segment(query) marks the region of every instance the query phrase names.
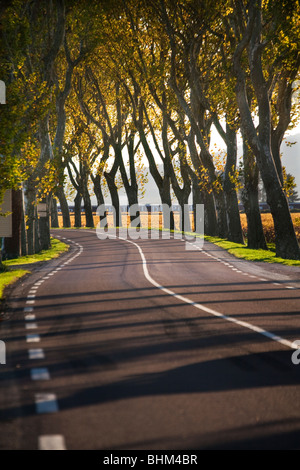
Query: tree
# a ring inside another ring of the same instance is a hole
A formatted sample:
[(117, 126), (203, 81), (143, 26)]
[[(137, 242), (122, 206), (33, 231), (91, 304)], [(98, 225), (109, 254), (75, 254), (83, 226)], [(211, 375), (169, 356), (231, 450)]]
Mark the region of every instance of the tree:
[[(271, 18), (273, 22), (265, 22), (265, 11), (259, 0), (251, 0), (246, 7), (243, 1), (234, 2), (235, 10), (232, 17), (232, 29), (236, 45), (233, 57), (233, 68), (236, 79), (236, 96), (241, 118), (241, 124), (248, 143), (255, 156), (267, 195), (267, 200), (274, 220), (276, 251), (277, 256), (294, 259), (300, 259), (300, 250), (291, 218), (287, 201), (273, 157), (271, 142), (271, 122), (270, 87), (273, 82), (267, 79), (264, 67), (263, 54), (280, 26), (274, 14)], [(259, 124), (256, 130), (247, 98), (246, 89), (246, 72), (249, 67), (249, 74), (255, 98), (257, 100)], [(280, 61), (281, 70), (285, 66), (278, 55), (273, 66), (277, 68)], [(271, 27), (270, 37), (266, 37), (266, 24)], [(282, 13), (287, 13), (284, 4)]]

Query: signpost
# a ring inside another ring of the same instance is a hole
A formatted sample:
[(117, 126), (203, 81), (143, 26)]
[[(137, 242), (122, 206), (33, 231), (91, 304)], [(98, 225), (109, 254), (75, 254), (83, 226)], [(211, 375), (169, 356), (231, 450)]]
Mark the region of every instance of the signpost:
[(6, 88), (5, 84), (1, 79), (0, 81), (0, 104), (6, 104)]
[[(0, 237), (12, 237), (12, 192), (11, 190), (7, 190), (4, 195), (4, 198), (2, 203), (0, 206)], [(3, 214), (8, 214), (6, 213), (10, 213), (9, 215), (5, 215)]]

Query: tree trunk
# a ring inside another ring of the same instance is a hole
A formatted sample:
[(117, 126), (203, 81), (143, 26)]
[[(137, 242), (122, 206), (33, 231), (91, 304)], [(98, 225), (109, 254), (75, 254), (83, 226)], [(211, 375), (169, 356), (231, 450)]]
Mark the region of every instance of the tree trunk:
[(136, 228), (141, 226), (140, 215), (139, 211), (136, 213), (132, 207), (134, 205), (138, 205), (138, 188), (136, 178), (135, 168), (134, 163), (134, 158), (133, 141), (128, 147), (129, 160), (130, 170), (131, 182), (129, 182), (123, 160), (121, 150), (118, 148), (115, 149), (116, 154), (116, 158), (118, 158), (119, 162), (120, 170), (123, 183), (126, 193), (128, 201), (130, 214), (130, 221), (138, 219), (135, 223)]
[(247, 221), (247, 244), (248, 248), (257, 249), (267, 249), (259, 207), (258, 190), (259, 171), (253, 154), (246, 142), (246, 138), (244, 136), (243, 143), (244, 180), (244, 186), (242, 192), (242, 200), (245, 210)]
[(54, 228), (59, 228), (59, 223), (57, 205), (57, 200), (56, 198), (52, 196), (51, 198), (50, 205), (51, 223), (51, 227)]
[(3, 263), (2, 262), (2, 237), (0, 237), (0, 273), (4, 271), (5, 269), (5, 267)]
[[(261, 54), (263, 50), (261, 41), (262, 25), (262, 12), (261, 5), (254, 2), (249, 2), (249, 20), (244, 36), (235, 51), (233, 64), (237, 80), (236, 85), (236, 96), (241, 118), (241, 126), (249, 144), (255, 156), (267, 195), (267, 201), (270, 207), (274, 223), (275, 233), (276, 255), (287, 259), (300, 259), (300, 251), (290, 213), (288, 204), (274, 161), (271, 148), (271, 111), (268, 85), (265, 78)], [(252, 118), (247, 98), (245, 73), (242, 67), (242, 52), (247, 48), (251, 82), (257, 99), (259, 120), (258, 130), (256, 131)]]
[(28, 254), (27, 232), (26, 230), (25, 211), (24, 194), (23, 192), (22, 211), (21, 231), (21, 255), (24, 256)]
[[(188, 145), (190, 152), (192, 162), (196, 172), (192, 171), (191, 174), (192, 180), (193, 204), (204, 204), (204, 231), (205, 235), (214, 236), (218, 235), (217, 219), (217, 215), (215, 201), (212, 192), (208, 192), (207, 190), (201, 190), (202, 183), (201, 178), (201, 164), (197, 150), (195, 142), (195, 133), (191, 130), (188, 137)], [(194, 209), (195, 212), (195, 206)]]
[(41, 250), (41, 248), (39, 236), (39, 226), (38, 219), (37, 208), (35, 205), (34, 210), (34, 216), (35, 220), (34, 229), (35, 233), (34, 240), (34, 253), (39, 253)]
[[(101, 186), (101, 177), (99, 173), (97, 173), (96, 176), (91, 175), (93, 183), (94, 191), (97, 200), (97, 204), (98, 206), (105, 205), (105, 201)], [(105, 211), (104, 215), (100, 217), (100, 227), (108, 227), (108, 224), (103, 222), (104, 221), (108, 222), (107, 221), (107, 211)]]
[(94, 227), (94, 221), (93, 217), (92, 206), (90, 197), (87, 186), (85, 185), (84, 184), (83, 192), (83, 196), (85, 215), (86, 223), (86, 227)]
[(79, 191), (78, 190), (74, 200), (74, 219), (75, 217), (74, 226), (78, 228), (79, 228), (82, 226), (81, 219), (81, 205), (82, 197)]
[(184, 201), (184, 199), (182, 199), (179, 203), (181, 212), (180, 213), (180, 222), (179, 230), (183, 232), (190, 232), (191, 230), (190, 216), (189, 218), (190, 213), (188, 205), (188, 201)]
[(174, 230), (175, 226), (174, 219), (174, 214), (172, 210), (171, 209), (172, 205), (170, 185), (170, 179), (168, 178), (163, 178), (163, 183), (162, 187), (158, 187), (161, 200), (163, 207), (163, 225), (164, 229), (170, 230)]
[(115, 183), (115, 175), (113, 175), (109, 172), (105, 172), (104, 175), (106, 179), (110, 194), (111, 198), (111, 200), (114, 210), (114, 226), (117, 227), (122, 227), (122, 219), (121, 215), (119, 198), (117, 185)]
[(224, 190), (226, 210), (228, 226), (228, 239), (236, 243), (244, 244), (244, 240), (241, 223), (239, 210), (237, 193), (234, 181), (233, 181), (237, 158), (237, 151), (236, 130), (226, 123), (226, 132), (227, 154), (225, 169), (224, 184), (223, 188)]
[(39, 236), (40, 250), (46, 250), (50, 249), (51, 245), (50, 234), (50, 224), (49, 203), (49, 197), (47, 197), (42, 200), (42, 201), (46, 206), (46, 214), (38, 214), (38, 224)]
[(67, 228), (71, 227), (71, 224), (70, 215), (68, 203), (64, 192), (63, 186), (59, 186), (56, 191), (56, 194), (58, 198), (60, 203), (60, 207), (63, 219), (63, 227)]
[(228, 239), (228, 227), (226, 213), (226, 209), (225, 196), (223, 190), (224, 189), (217, 189), (213, 191), (215, 202), (217, 217), (218, 237), (226, 239), (227, 237)]

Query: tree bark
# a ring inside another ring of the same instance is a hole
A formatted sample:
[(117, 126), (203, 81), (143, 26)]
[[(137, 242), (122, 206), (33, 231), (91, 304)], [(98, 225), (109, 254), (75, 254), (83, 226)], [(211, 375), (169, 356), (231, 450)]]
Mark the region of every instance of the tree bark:
[(228, 226), (228, 239), (236, 243), (244, 244), (244, 240), (241, 223), (238, 202), (238, 198), (235, 184), (233, 180), (236, 167), (237, 155), (237, 151), (236, 130), (227, 123), (226, 124), (226, 133), (227, 155), (226, 163), (225, 167), (224, 184), (223, 188), (225, 197), (226, 211)]
[(122, 227), (122, 220), (120, 206), (118, 190), (117, 186), (115, 182), (115, 178), (118, 167), (117, 163), (112, 169), (110, 172), (104, 172), (104, 175), (109, 189), (112, 205), (114, 209), (114, 226), (117, 227)]
[(63, 227), (68, 228), (72, 227), (71, 226), (71, 222), (69, 208), (67, 200), (64, 191), (63, 186), (59, 186), (56, 190), (56, 194), (59, 200), (60, 206), (61, 211), (63, 219)]
[(85, 213), (86, 227), (94, 227), (94, 223), (92, 207), (91, 200), (88, 189), (86, 184), (85, 183), (83, 189), (83, 193), (84, 209)]
[(53, 228), (59, 228), (59, 223), (57, 205), (57, 200), (55, 197), (51, 197), (50, 204), (50, 208), (51, 226)]
[[(138, 126), (141, 142), (145, 152), (146, 157), (149, 163), (150, 172), (157, 186), (159, 192), (162, 205), (167, 204), (171, 210), (171, 205), (170, 178), (170, 174), (166, 174), (164, 171), (164, 176), (162, 177), (159, 172), (151, 149), (148, 143), (145, 133), (143, 121), (144, 109), (144, 103), (140, 101)], [(164, 228), (174, 230), (174, 214), (170, 209), (170, 214), (168, 215), (165, 210), (164, 224)], [(164, 165), (164, 170), (167, 168)]]
[[(91, 174), (91, 176), (93, 183), (94, 191), (97, 201), (97, 206), (105, 205), (105, 201), (103, 193), (101, 186), (101, 176), (98, 172), (95, 176)], [(108, 227), (108, 224), (103, 222), (104, 221), (108, 222), (107, 221), (107, 211), (105, 211), (103, 216), (100, 216), (100, 227)]]
[[(218, 236), (218, 228), (216, 207), (214, 198), (213, 193), (206, 190), (201, 189), (202, 184), (201, 177), (201, 164), (195, 143), (195, 138), (194, 133), (192, 129), (188, 137), (188, 145), (190, 152), (192, 162), (195, 169), (195, 173), (192, 169), (190, 172), (192, 179), (193, 202), (194, 206), (196, 203), (200, 204), (204, 204), (204, 234), (211, 236)], [(194, 208), (194, 217), (195, 215), (195, 206)]]
[(46, 214), (38, 214), (38, 225), (39, 235), (40, 249), (43, 250), (47, 250), (51, 248), (50, 226), (50, 214), (49, 210), (50, 206), (50, 196), (43, 198), (41, 202), (45, 204), (46, 206)]
[(259, 171), (253, 154), (244, 137), (243, 144), (244, 179), (244, 186), (242, 192), (242, 200), (245, 210), (247, 221), (247, 244), (248, 248), (257, 249), (267, 249), (259, 207), (258, 190), (258, 185)]
[(79, 228), (82, 226), (81, 217), (82, 213), (81, 212), (81, 205), (82, 197), (80, 192), (78, 190), (77, 193), (74, 199), (74, 226), (78, 228)]
[[(236, 77), (236, 96), (241, 118), (241, 125), (256, 159), (263, 182), (274, 223), (275, 233), (276, 256), (288, 259), (300, 259), (300, 251), (290, 213), (288, 204), (273, 158), (271, 146), (271, 114), (268, 88), (263, 71), (261, 55), (263, 47), (260, 42), (262, 23), (260, 2), (249, 2), (249, 19), (246, 30), (242, 39), (238, 45), (234, 54), (234, 69)], [(259, 126), (257, 132), (254, 126), (246, 95), (245, 74), (241, 65), (243, 51), (247, 48), (251, 80), (258, 103)]]

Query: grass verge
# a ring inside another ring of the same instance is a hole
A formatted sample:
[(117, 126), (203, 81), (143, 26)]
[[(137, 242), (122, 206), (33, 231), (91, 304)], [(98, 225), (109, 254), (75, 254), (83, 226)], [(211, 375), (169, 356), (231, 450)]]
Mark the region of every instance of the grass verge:
[(3, 293), (5, 288), (10, 285), (14, 283), (19, 279), (25, 275), (30, 272), (30, 271), (22, 269), (18, 269), (14, 270), (8, 270), (0, 273), (0, 302), (3, 298)]
[(238, 258), (243, 259), (250, 261), (261, 262), (273, 263), (277, 263), (289, 266), (300, 266), (300, 261), (296, 260), (282, 259), (284, 258), (277, 257), (274, 249), (274, 245), (270, 245), (270, 250), (255, 249), (251, 249), (244, 245), (236, 243), (223, 239), (215, 237), (205, 236), (205, 240), (209, 241), (226, 250), (231, 254)]
[(24, 269), (23, 266), (32, 264), (40, 262), (44, 262), (56, 258), (61, 254), (69, 249), (68, 245), (67, 245), (59, 240), (51, 238), (51, 248), (48, 250), (44, 250), (39, 253), (31, 255), (24, 256), (14, 259), (3, 261), (3, 265), (5, 266), (5, 270), (0, 273), (0, 300), (3, 300), (3, 295), (4, 289), (8, 286), (12, 284), (25, 275), (31, 272), (29, 269)]

